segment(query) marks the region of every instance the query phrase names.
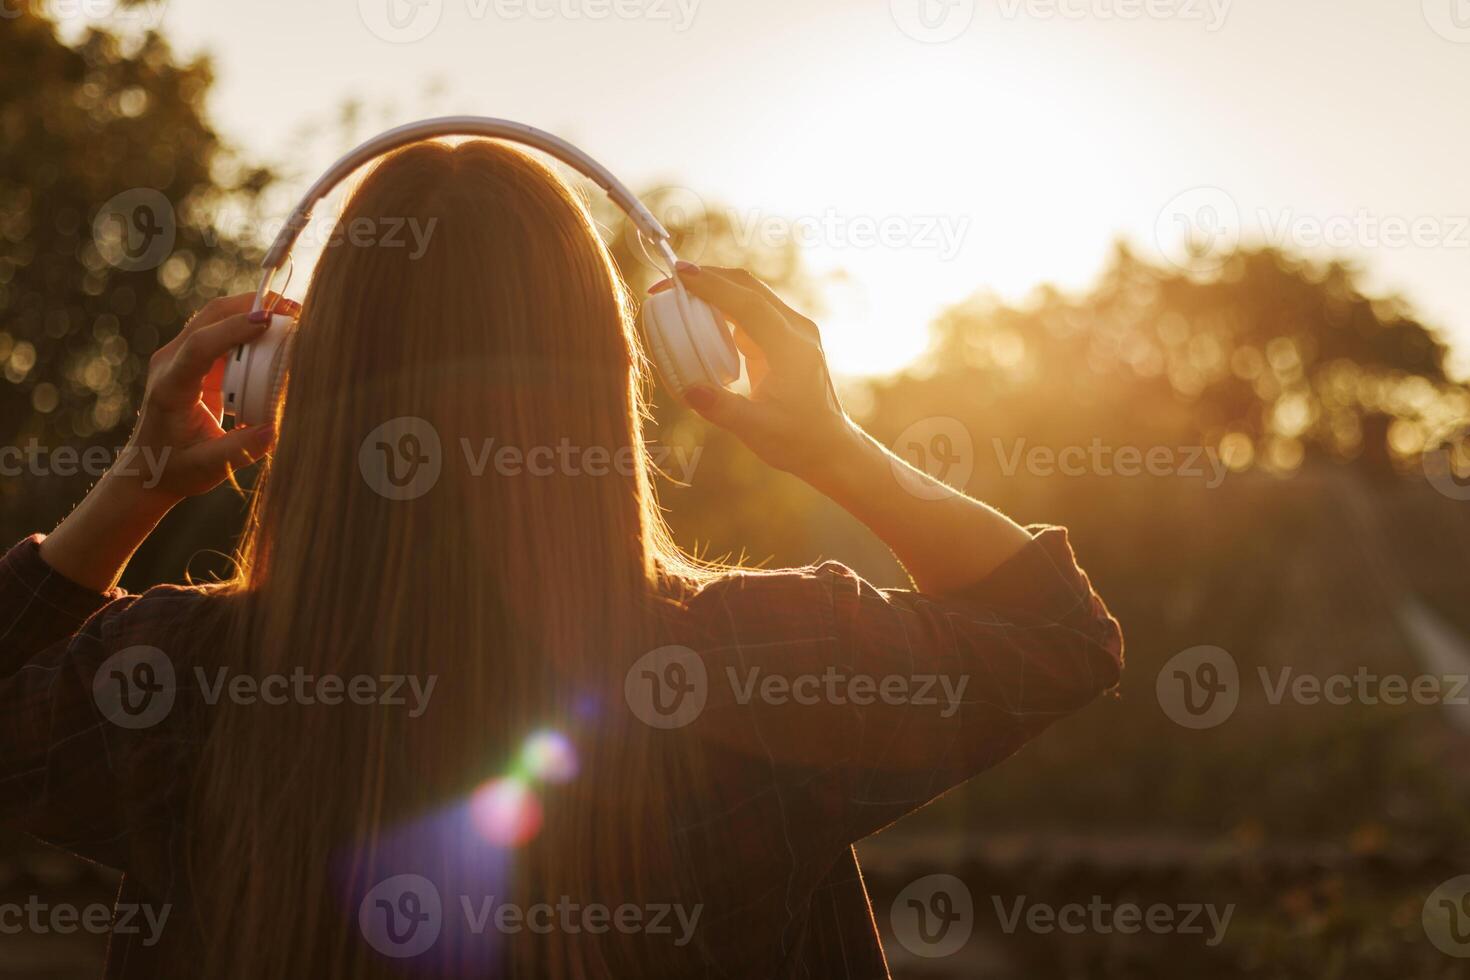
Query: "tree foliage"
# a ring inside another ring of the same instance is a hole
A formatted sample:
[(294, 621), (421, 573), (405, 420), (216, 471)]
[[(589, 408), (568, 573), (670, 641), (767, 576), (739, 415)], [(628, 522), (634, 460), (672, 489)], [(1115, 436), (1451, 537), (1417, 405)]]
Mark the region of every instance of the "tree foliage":
[(1445, 375), (1446, 347), (1400, 300), (1371, 298), (1361, 289), (1359, 271), (1340, 263), (1318, 264), (1271, 249), (1238, 253), (1207, 280), (1151, 264), (1120, 245), (1096, 287), (1076, 298), (1043, 288), (1027, 306), (1008, 306), (981, 297), (947, 311), (934, 326), (932, 347), (922, 364), (898, 378), (875, 381), (876, 414), (893, 432), (925, 413), (953, 414), (974, 422), (974, 430), (1060, 444), (1085, 444), (1096, 437), (1117, 445), (1197, 445), (1217, 449), (1233, 468), (1292, 473), (1311, 458), (1406, 464), (1470, 412), (1470, 394)]
[[(0, 368), (7, 382), (0, 390), (0, 438), (8, 445), (79, 443), (112, 445), (133, 419), (149, 355), (207, 298), (242, 288), (253, 249), (214, 228), (214, 217), (228, 204), (249, 209), (272, 175), (235, 157), (204, 117), (203, 100), (214, 76), (207, 60), (179, 63), (164, 38), (154, 32), (133, 38), (94, 28), (70, 45), (57, 36), (55, 25), (23, 3), (0, 21), (5, 56), (0, 61), (0, 336)], [(4, 494), (12, 499), (22, 491), (17, 481), (6, 481)]]

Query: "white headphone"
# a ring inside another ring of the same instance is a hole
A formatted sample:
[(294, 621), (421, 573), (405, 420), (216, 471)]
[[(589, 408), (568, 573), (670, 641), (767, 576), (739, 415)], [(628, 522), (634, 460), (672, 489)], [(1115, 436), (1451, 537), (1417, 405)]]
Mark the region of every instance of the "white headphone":
[[(723, 316), (701, 300), (689, 294), (674, 272), (676, 260), (668, 232), (646, 207), (612, 174), (572, 144), (543, 131), (516, 122), (477, 116), (448, 116), (420, 121), (391, 129), (361, 144), (332, 165), (311, 187), (290, 216), (262, 261), (262, 277), (252, 306), (255, 311), (263, 310), (270, 286), (311, 217), (314, 205), (363, 164), (406, 144), (440, 136), (467, 135), (497, 138), (524, 144), (546, 152), (595, 182), (628, 217), (643, 238), (652, 242), (666, 262), (675, 288), (649, 297), (643, 305), (642, 324), (648, 350), (666, 386), (679, 399), (691, 386), (726, 386), (739, 377), (739, 356)], [(239, 346), (228, 355), (222, 383), (222, 411), (242, 425), (272, 421), (287, 372), (295, 325), (291, 317), (273, 315), (265, 332), (254, 342)]]

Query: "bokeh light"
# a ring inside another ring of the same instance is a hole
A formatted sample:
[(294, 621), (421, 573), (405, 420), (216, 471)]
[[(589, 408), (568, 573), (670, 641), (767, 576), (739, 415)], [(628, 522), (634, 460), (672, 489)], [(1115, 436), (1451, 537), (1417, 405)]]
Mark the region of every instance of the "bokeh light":
[(543, 811), (539, 800), (529, 785), (519, 778), (509, 777), (490, 781), (475, 792), (470, 801), (471, 820), (479, 834), (490, 843), (505, 847), (519, 846), (533, 839), (540, 830), (543, 820)]
[(575, 750), (570, 740), (562, 734), (552, 731), (540, 731), (529, 737), (522, 751), (520, 762), (522, 768), (533, 778), (539, 781), (553, 783), (566, 783), (577, 775), (578, 763)]

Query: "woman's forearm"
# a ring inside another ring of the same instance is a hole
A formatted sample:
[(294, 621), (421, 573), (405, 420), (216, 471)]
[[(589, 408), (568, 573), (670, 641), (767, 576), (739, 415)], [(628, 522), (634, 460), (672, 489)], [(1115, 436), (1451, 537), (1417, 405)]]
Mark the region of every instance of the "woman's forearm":
[[(706, 419), (732, 432), (767, 463), (801, 477), (861, 520), (889, 546), (923, 592), (941, 594), (975, 585), (1032, 542), (1029, 533), (1006, 517), (903, 462), (861, 431), (842, 411), (815, 323), (786, 304), (775, 292), (746, 270), (697, 267), (683, 262), (677, 265), (678, 282), (694, 296), (712, 305), (736, 323), (735, 342), (745, 356), (751, 389), (748, 397), (718, 386), (696, 386), (684, 392), (684, 399)], [(653, 294), (676, 287), (673, 279), (654, 285)]]
[(206, 391), (206, 379), (229, 350), (259, 338), (270, 318), (252, 318), (253, 293), (210, 300), (175, 337), (152, 355), (141, 410), (125, 452), (150, 454), (160, 467), (145, 485), (133, 466), (110, 469), (74, 511), (42, 542), (40, 555), (50, 567), (77, 584), (102, 592), (115, 585), (134, 552), (177, 501), (211, 490), (237, 469), (265, 456), (274, 440), (274, 425), (237, 426), (226, 432), (219, 426), (221, 394), (217, 382)]
[(98, 592), (106, 591), (116, 584), (131, 557), (170, 508), (170, 504), (124, 477), (108, 474), (97, 483), (82, 501), (41, 544), (41, 556), (52, 569), (71, 581)]
[(921, 591), (941, 595), (975, 584), (1026, 547), (1033, 538), (1025, 529), (990, 507), (948, 487), (896, 456), (853, 424), (839, 447), (810, 473), (802, 474), (806, 481), (863, 522), (893, 551)]

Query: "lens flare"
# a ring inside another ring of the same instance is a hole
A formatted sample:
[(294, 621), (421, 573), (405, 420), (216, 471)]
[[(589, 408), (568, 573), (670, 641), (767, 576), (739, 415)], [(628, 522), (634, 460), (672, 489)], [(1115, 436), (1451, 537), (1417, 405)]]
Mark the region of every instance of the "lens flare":
[(544, 731), (532, 735), (526, 742), (523, 748), (520, 762), (525, 771), (536, 781), (556, 784), (565, 783), (574, 778), (578, 771), (578, 763), (574, 747), (568, 738), (558, 732)]
[(595, 694), (584, 692), (575, 698), (573, 704), (573, 714), (578, 721), (589, 723), (597, 721), (602, 713), (600, 700)]
[(471, 820), (482, 837), (490, 843), (506, 847), (518, 846), (532, 840), (539, 831), (543, 820), (543, 813), (540, 801), (530, 787), (522, 780), (512, 777), (490, 781), (477, 790), (470, 800)]

